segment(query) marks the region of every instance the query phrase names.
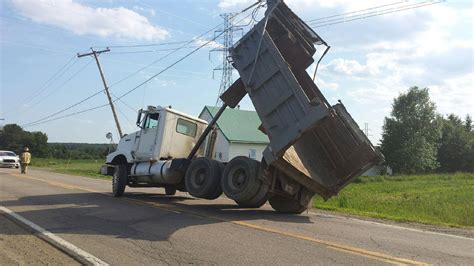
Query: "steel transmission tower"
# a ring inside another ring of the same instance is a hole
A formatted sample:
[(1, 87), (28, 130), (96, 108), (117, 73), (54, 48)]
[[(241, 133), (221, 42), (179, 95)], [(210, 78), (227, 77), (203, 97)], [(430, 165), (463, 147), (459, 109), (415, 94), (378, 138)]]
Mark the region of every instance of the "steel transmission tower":
[(216, 71), (222, 71), (222, 76), (220, 86), (218, 93), (216, 103), (216, 107), (221, 103), (220, 96), (226, 89), (232, 85), (233, 81), (232, 75), (233, 69), (231, 64), (228, 59), (230, 58), (230, 49), (233, 45), (234, 41), (233, 42), (234, 33), (237, 31), (242, 31), (243, 33), (243, 28), (233, 26), (233, 19), (237, 13), (225, 13), (220, 15), (224, 20), (224, 25), (223, 29), (215, 30), (215, 35), (219, 33), (224, 32), (223, 36), (222, 47), (216, 48), (211, 50), (211, 52), (219, 51), (222, 52), (222, 65), (218, 67), (214, 68), (213, 73)]

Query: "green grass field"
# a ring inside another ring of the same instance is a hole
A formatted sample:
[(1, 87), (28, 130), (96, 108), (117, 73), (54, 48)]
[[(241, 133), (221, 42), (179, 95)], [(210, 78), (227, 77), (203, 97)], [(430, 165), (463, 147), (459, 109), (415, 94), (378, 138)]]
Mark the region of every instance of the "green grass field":
[(70, 160), (72, 161), (64, 160), (53, 159), (41, 158), (33, 158), (31, 166), (34, 167), (38, 167), (47, 168), (55, 172), (74, 175), (86, 176), (90, 177), (99, 178), (110, 179), (110, 176), (105, 176), (100, 174), (100, 168), (103, 163), (103, 160)]
[[(474, 173), (456, 173), (454, 174), (432, 174), (424, 175), (360, 177), (341, 191), (339, 195), (325, 202), (320, 198), (316, 197), (314, 201), (314, 207), (329, 210), (377, 218), (381, 218), (399, 221), (404, 221), (447, 226), (474, 226)], [(62, 160), (34, 158), (32, 162), (32, 167), (43, 167), (59, 173), (109, 179), (111, 177), (98, 174), (103, 160)]]
[(401, 176), (392, 176), (360, 177), (341, 191), (339, 195), (325, 202), (320, 198), (315, 199), (314, 206), (321, 209), (338, 211), (353, 214), (399, 221), (405, 221), (448, 226), (474, 226), (474, 173), (455, 173), (453, 174), (436, 174)]

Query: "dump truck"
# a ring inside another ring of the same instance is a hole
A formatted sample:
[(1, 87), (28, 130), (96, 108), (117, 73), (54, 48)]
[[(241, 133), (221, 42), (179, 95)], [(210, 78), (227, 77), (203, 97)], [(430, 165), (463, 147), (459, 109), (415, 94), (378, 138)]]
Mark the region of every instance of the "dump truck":
[[(306, 70), (313, 62), (317, 46), (326, 42), (280, 0), (268, 0), (265, 16), (231, 48), (231, 63), (241, 76), (220, 96), (223, 104), (210, 123), (167, 107), (151, 106), (138, 112), (137, 121), (138, 131), (122, 138), (115, 151), (108, 155), (106, 163), (114, 167), (112, 187), (114, 196), (122, 196), (126, 187), (163, 187), (167, 195), (174, 195), (177, 190), (187, 192), (194, 197), (211, 200), (217, 198), (223, 194), (244, 208), (258, 208), (267, 202), (278, 212), (289, 213), (301, 213), (307, 209), (314, 195), (318, 194), (325, 200), (335, 195), (352, 180), (383, 160), (382, 155), (376, 150), (340, 101), (334, 105), (330, 105)], [(261, 162), (241, 155), (227, 162), (220, 162), (208, 156), (213, 146), (211, 136), (217, 121), (226, 108), (235, 108), (246, 94), (250, 98), (262, 123), (259, 129), (268, 136), (269, 144), (264, 151)]]

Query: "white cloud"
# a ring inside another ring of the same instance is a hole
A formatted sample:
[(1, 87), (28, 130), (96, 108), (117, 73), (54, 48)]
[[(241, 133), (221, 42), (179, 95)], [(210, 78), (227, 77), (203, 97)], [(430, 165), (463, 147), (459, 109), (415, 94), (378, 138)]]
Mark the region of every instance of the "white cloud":
[(34, 1), (24, 0), (14, 0), (13, 5), (22, 15), (31, 19), (37, 23), (52, 25), (71, 31), (76, 34), (81, 35), (94, 35), (102, 37), (110, 37), (151, 41), (157, 41), (165, 39), (169, 34), (166, 30), (154, 25), (145, 17), (132, 10), (123, 7), (109, 8), (94, 8), (69, 0), (53, 1), (55, 0), (38, 0)]
[(133, 6), (132, 8), (137, 11), (140, 12), (144, 13), (148, 13), (152, 16), (155, 16), (156, 14), (156, 10), (152, 8), (147, 8), (139, 6)]
[(219, 48), (223, 48), (223, 45), (213, 40), (208, 39), (204, 38), (195, 38), (194, 41), (195, 44), (199, 46), (206, 44), (206, 46), (205, 47), (213, 49)]

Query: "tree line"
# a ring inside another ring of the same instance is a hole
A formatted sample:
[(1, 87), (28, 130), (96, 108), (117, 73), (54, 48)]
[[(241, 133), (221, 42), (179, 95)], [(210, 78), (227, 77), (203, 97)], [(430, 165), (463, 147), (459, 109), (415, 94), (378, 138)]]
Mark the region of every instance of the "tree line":
[(411, 87), (408, 92), (400, 94), (393, 102), (391, 115), (385, 118), (380, 149), (384, 156), (386, 164), (392, 168), (395, 173), (420, 173), (437, 171), (442, 172), (454, 172), (459, 171), (474, 172), (474, 133), (471, 116), (467, 114), (464, 120), (452, 113), (446, 116), (437, 113), (435, 104), (430, 99), (428, 88)]
[(76, 143), (48, 143), (48, 138), (46, 134), (41, 132), (29, 132), (24, 130), (19, 126), (15, 124), (9, 124), (4, 126), (2, 130), (0, 130), (0, 150), (6, 150), (13, 151), (19, 155), (22, 151), (24, 146), (28, 146), (31, 152), (34, 157), (45, 158), (68, 159), (104, 159), (109, 152), (110, 146), (109, 144), (98, 144)]

